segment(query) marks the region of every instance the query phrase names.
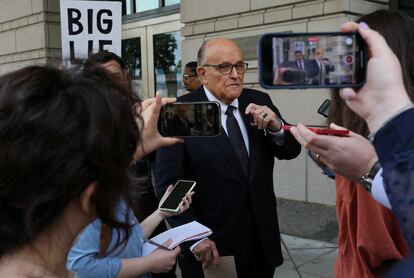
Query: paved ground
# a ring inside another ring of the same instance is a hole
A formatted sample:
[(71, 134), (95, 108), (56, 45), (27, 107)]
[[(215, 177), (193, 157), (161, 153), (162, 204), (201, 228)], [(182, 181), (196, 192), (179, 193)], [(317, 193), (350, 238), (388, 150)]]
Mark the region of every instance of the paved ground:
[[(281, 278), (333, 278), (333, 271), (335, 260), (337, 253), (337, 245), (331, 243), (320, 241), (301, 238), (282, 234), (282, 249), (284, 260), (283, 265), (277, 268), (274, 277)], [(181, 277), (179, 269), (177, 269), (177, 278)]]
[(282, 235), (282, 244), (284, 260), (283, 265), (277, 268), (274, 277), (283, 278), (329, 278), (333, 277), (333, 270), (337, 253), (337, 245), (321, 241), (307, 239), (286, 235)]

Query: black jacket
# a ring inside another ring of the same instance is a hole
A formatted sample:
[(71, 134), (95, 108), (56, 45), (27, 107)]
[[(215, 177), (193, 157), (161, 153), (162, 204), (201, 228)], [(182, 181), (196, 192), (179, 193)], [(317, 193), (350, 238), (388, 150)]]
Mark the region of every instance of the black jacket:
[[(202, 138), (187, 138), (184, 143), (158, 150), (156, 154), (156, 161), (154, 168), (156, 191), (161, 196), (169, 184), (173, 184), (179, 179), (195, 180), (197, 183), (191, 207), (185, 214), (169, 219), (170, 223), (174, 226), (196, 220), (212, 229), (213, 233), (210, 237), (216, 244), (220, 255), (235, 255), (237, 270), (243, 272), (248, 265), (251, 254), (251, 243), (257, 241), (261, 243), (269, 266), (274, 267), (280, 265), (283, 261), (280, 244), (280, 238), (276, 207), (276, 199), (273, 187), (273, 177), (274, 157), (281, 159), (292, 159), (298, 156), (301, 148), (299, 144), (290, 133), (286, 132), (283, 146), (278, 146), (272, 141), (269, 135), (265, 136), (263, 131), (251, 126), (252, 116), (243, 114), (249, 103), (268, 106), (281, 118), (279, 111), (273, 104), (269, 96), (262, 92), (250, 89), (244, 89), (239, 99), (239, 108), (244, 120), (249, 138), (249, 165), (248, 178), (244, 174), (232, 145), (224, 130), (218, 137)], [(202, 86), (198, 91), (179, 97), (178, 102), (208, 101)], [(258, 239), (252, 237), (258, 233)]]

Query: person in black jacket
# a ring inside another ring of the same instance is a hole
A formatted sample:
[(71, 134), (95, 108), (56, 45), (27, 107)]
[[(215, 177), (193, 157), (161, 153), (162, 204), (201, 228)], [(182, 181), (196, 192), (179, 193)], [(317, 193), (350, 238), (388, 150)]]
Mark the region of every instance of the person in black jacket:
[(170, 223), (174, 226), (196, 220), (212, 229), (213, 233), (210, 238), (194, 244), (180, 255), (178, 259), (183, 277), (203, 277), (202, 269), (218, 263), (218, 256), (234, 255), (238, 277), (273, 277), (275, 268), (283, 263), (280, 242), (280, 238), (273, 181), (274, 158), (283, 159), (294, 159), (300, 152), (300, 144), (288, 133), (280, 129), (285, 122), (267, 94), (256, 90), (243, 88), (243, 80), (247, 67), (240, 48), (234, 41), (226, 39), (214, 39), (203, 43), (198, 53), (198, 64), (197, 73), (203, 85), (198, 91), (178, 98), (180, 102), (199, 101), (217, 101), (221, 104), (222, 130), (221, 135), (214, 137), (198, 137), (186, 138), (184, 144), (157, 150), (154, 168), (156, 190), (160, 197), (169, 184), (179, 179), (195, 180), (197, 184), (195, 190), (197, 194), (189, 211), (180, 216), (169, 219)]

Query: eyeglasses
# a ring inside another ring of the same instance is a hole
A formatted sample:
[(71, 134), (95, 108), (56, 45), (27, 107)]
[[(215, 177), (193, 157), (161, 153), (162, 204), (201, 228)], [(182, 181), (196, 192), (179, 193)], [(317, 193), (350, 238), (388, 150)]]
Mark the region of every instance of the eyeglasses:
[(196, 74), (184, 74), (183, 77), (184, 80), (188, 80), (191, 79), (191, 78), (196, 76)]
[(244, 63), (240, 62), (235, 64), (234, 65), (230, 63), (214, 64), (204, 64), (201, 66), (206, 67), (213, 67), (223, 74), (227, 75), (231, 73), (233, 69), (233, 67), (235, 68), (237, 73), (240, 74), (242, 74), (246, 72), (248, 67), (248, 63)]

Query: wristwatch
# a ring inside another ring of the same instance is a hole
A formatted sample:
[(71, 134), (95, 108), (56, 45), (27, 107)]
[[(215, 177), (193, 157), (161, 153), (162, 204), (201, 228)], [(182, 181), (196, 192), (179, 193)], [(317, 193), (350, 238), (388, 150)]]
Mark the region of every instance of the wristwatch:
[(369, 172), (365, 174), (360, 178), (360, 182), (368, 192), (371, 192), (372, 184), (375, 177), (378, 172), (381, 168), (379, 161), (376, 161), (375, 163)]

